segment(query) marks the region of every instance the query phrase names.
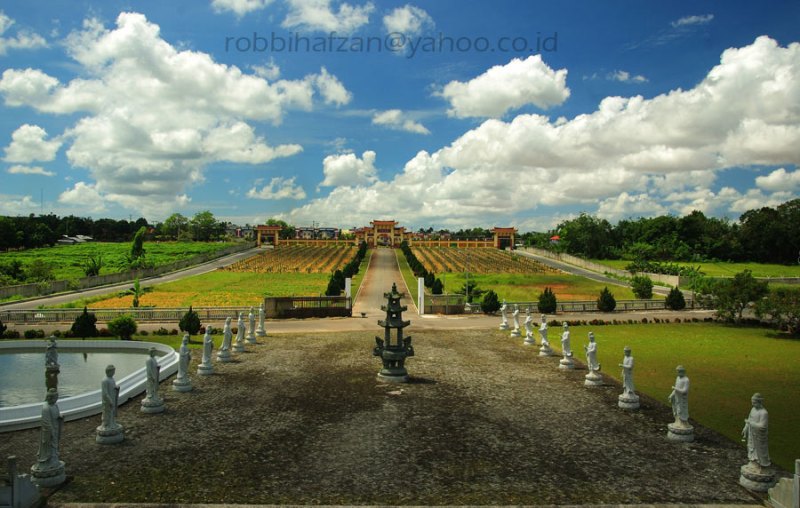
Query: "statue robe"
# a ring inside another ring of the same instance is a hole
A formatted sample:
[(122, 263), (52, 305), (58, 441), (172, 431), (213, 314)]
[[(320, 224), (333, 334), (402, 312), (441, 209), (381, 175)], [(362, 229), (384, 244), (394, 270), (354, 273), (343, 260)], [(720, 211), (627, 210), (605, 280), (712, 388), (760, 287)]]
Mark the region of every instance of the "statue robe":
[(768, 413), (763, 407), (759, 409), (752, 408), (748, 417), (746, 426), (748, 457), (749, 461), (755, 461), (763, 467), (769, 467), (771, 464), (768, 448)]
[(690, 384), (688, 377), (684, 376), (685, 377), (677, 377), (675, 383), (675, 388), (670, 398), (672, 403), (673, 415), (678, 419), (685, 422), (689, 420), (688, 401), (688, 395)]
[(633, 380), (633, 374), (634, 360), (632, 356), (625, 356), (623, 360), (623, 369), (622, 373), (623, 377), (623, 386), (625, 394), (631, 394), (635, 392)]
[(115, 419), (118, 400), (118, 389), (115, 380), (111, 377), (106, 377), (101, 383), (101, 394), (102, 410), (101, 425), (105, 428), (113, 428), (117, 426)]
[(45, 402), (42, 408), (42, 413), (40, 437), (40, 442), (37, 457), (37, 466), (42, 470), (54, 468), (59, 466), (59, 459), (58, 450), (63, 422), (58, 405)]

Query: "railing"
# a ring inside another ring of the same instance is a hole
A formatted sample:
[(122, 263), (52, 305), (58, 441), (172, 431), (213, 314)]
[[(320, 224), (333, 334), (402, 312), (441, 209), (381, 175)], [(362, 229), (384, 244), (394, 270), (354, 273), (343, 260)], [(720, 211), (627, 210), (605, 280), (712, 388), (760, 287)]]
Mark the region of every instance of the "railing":
[(265, 317), (281, 319), (292, 318), (327, 317), (352, 317), (352, 298), (344, 296), (298, 297), (270, 297), (264, 299)]
[[(98, 323), (106, 323), (121, 315), (129, 315), (139, 322), (151, 322), (178, 323), (184, 314), (188, 311), (188, 307), (176, 308), (142, 308), (108, 309), (91, 309), (90, 312), (94, 314), (97, 319)], [(84, 309), (33, 309), (29, 310), (0, 310), (0, 320), (4, 323), (27, 324), (72, 323), (82, 313)], [(257, 313), (257, 307), (192, 307), (193, 311), (197, 312), (202, 322), (223, 321), (228, 317), (237, 318), (240, 311), (247, 315), (251, 308)]]
[[(469, 313), (478, 314), (482, 312), (479, 303), (465, 304), (463, 300), (464, 295), (429, 295), (425, 294), (425, 313), (438, 314), (446, 314)], [(650, 299), (648, 300), (618, 300), (614, 312), (625, 311), (668, 310), (664, 299)], [(560, 313), (579, 312), (599, 312), (597, 308), (597, 302), (592, 300), (585, 301), (568, 301), (558, 302), (556, 312)], [(520, 301), (518, 302), (506, 302), (508, 314), (512, 313), (516, 305), (522, 314), (530, 308), (531, 312), (538, 313), (538, 301)], [(700, 309), (704, 307), (691, 299), (686, 299), (686, 309)], [(461, 297), (460, 307), (461, 311), (457, 313), (458, 303), (454, 300), (441, 301), (442, 296), (453, 297)], [(431, 305), (431, 298), (437, 303)]]
[(424, 313), (429, 314), (461, 314), (465, 313), (465, 296), (458, 294), (428, 295), (426, 293), (424, 300)]

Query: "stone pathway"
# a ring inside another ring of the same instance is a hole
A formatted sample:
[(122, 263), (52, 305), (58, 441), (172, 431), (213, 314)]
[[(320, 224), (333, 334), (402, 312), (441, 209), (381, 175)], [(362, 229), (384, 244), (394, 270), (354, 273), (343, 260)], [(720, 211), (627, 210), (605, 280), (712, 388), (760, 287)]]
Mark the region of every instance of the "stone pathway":
[[(385, 313), (381, 312), (380, 307), (386, 303), (385, 293), (390, 291), (393, 283), (397, 284), (398, 291), (409, 296), (409, 291), (405, 284), (397, 262), (395, 250), (387, 248), (376, 248), (373, 253), (367, 272), (363, 280), (353, 308), (353, 316), (359, 316), (363, 311), (369, 317), (377, 316), (385, 317)], [(417, 310), (410, 297), (407, 296), (401, 300), (402, 304), (408, 306), (408, 312), (416, 314)]]

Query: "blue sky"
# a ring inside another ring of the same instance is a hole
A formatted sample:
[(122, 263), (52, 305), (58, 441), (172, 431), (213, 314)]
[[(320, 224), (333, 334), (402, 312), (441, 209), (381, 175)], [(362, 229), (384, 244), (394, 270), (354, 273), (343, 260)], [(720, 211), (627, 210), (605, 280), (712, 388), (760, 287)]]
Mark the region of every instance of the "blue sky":
[(434, 1), (396, 2), (315, 0), (35, 1), (0, 1), (0, 176), (0, 213), (14, 216), (38, 212), (160, 221), (176, 211), (188, 216), (209, 209), (220, 219), (253, 224), (276, 216), (296, 225), (361, 226), (373, 219), (396, 219), (411, 227), (515, 226), (523, 230), (545, 230), (583, 211), (614, 220), (664, 214), (684, 215), (695, 209), (736, 220), (743, 211), (797, 198), (800, 187), (800, 49), (799, 2), (628, 2)]

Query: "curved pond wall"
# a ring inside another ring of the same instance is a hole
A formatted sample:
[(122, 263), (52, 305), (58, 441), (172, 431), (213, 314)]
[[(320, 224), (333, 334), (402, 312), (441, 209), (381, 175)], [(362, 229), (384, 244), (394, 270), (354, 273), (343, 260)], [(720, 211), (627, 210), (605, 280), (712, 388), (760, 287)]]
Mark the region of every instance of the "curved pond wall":
[[(58, 351), (89, 352), (93, 350), (107, 351), (141, 349), (146, 352), (152, 347), (158, 351), (157, 360), (160, 367), (160, 382), (177, 372), (179, 356), (172, 347), (162, 344), (149, 342), (94, 340), (58, 340)], [(0, 408), (0, 432), (10, 431), (39, 426), (43, 401), (4, 408)], [(100, 385), (101, 377), (97, 381), (98, 389), (79, 395), (57, 400), (62, 417), (67, 421), (83, 418), (101, 413)], [(119, 405), (140, 394), (145, 391), (146, 376), (144, 362), (142, 362), (142, 367), (133, 373), (116, 381), (120, 388)], [(15, 340), (11, 341), (0, 341), (0, 350), (23, 350), (42, 353), (43, 359), (47, 341), (43, 340)], [(44, 366), (41, 371), (44, 377)]]

